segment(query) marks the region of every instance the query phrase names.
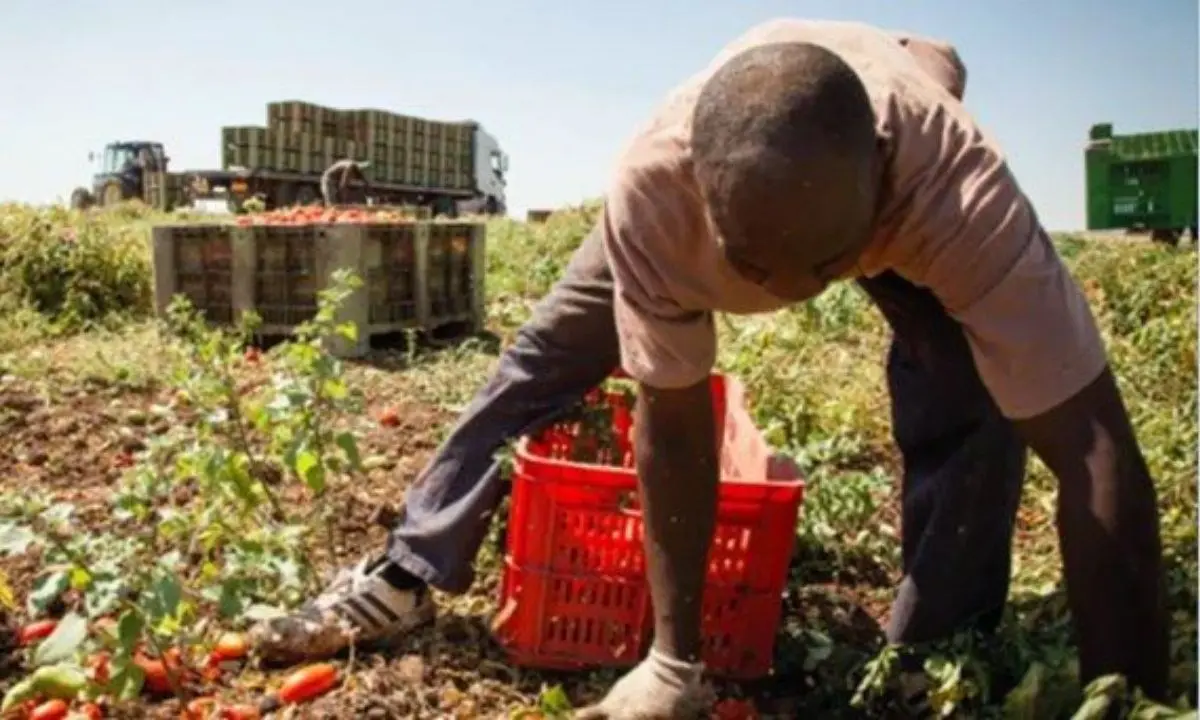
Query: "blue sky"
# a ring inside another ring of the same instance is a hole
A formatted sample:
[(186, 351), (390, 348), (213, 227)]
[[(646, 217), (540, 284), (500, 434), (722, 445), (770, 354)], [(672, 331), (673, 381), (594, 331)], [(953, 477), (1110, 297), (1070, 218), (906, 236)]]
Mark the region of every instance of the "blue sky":
[(5, 69), (6, 100), (0, 103), (1, 198), (45, 203), (66, 195), (91, 175), (86, 154), (117, 138), (152, 138), (166, 143), (174, 169), (217, 167), (220, 125), (264, 123), (265, 102), (292, 97), (342, 107), (379, 107), (442, 119), (476, 118), (497, 136), (511, 157), (509, 204), (514, 212), (596, 196), (609, 173), (614, 153), (667, 89), (703, 65), (724, 43), (758, 21), (787, 15), (860, 20), (949, 39), (957, 45), (969, 69), (967, 103), (986, 128), (1001, 141), (1024, 188), (1051, 229), (1079, 228), (1083, 222), (1082, 147), (1091, 123), (1110, 120), (1120, 132), (1196, 125), (1197, 112), (1196, 0), (840, 0), (559, 0), (406, 0), (203, 2), (191, 0), (4, 0), (0, 26), (0, 66)]

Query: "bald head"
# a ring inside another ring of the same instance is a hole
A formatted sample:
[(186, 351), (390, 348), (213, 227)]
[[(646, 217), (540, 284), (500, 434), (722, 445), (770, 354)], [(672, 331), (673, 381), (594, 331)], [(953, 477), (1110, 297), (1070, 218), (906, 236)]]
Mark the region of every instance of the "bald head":
[[(731, 261), (751, 279), (766, 284), (765, 278), (753, 277), (771, 271), (782, 275), (775, 285), (814, 280), (797, 276), (807, 273), (818, 277), (829, 264), (861, 250), (870, 234), (879, 178), (874, 111), (858, 75), (834, 53), (809, 43), (778, 43), (750, 49), (732, 58), (706, 82), (697, 101), (693, 116), (692, 147), (695, 175)], [(794, 288), (768, 288), (795, 295), (807, 292)]]

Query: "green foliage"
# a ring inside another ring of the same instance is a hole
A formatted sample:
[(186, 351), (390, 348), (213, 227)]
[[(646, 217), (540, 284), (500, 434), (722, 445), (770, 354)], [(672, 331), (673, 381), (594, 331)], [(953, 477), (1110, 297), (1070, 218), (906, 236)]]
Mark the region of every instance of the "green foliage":
[[(171, 324), (180, 399), (156, 411), (178, 428), (137, 457), (123, 484), (115, 510), (143, 520), (110, 537), (76, 532), (72, 514), (60, 506), (10, 506), (0, 518), (0, 554), (43, 548), (48, 561), (25, 605), (38, 615), (64, 593), (83, 587), (89, 617), (112, 609), (126, 636), (186, 646), (192, 622), (206, 613), (254, 616), (295, 603), (313, 577), (309, 556), (327, 522), (329, 487), (357, 475), (357, 443), (330, 422), (335, 412), (357, 413), (358, 401), (340, 363), (322, 351), (340, 336), (335, 311), (321, 316), (294, 340), (262, 357), (262, 384), (247, 388), (243, 345), (253, 326), (220, 337), (190, 326), (182, 309)], [(892, 443), (883, 365), (889, 333), (881, 318), (856, 286), (836, 286), (812, 303), (766, 317), (720, 317), (720, 369), (737, 374), (747, 386), (754, 416), (773, 444), (797, 457), (809, 482), (798, 538), (792, 586), (864, 603), (877, 618), (899, 573), (898, 526), (894, 503), (900, 466)], [(790, 612), (781, 633), (781, 665), (794, 647), (806, 692), (797, 711), (815, 717), (843, 717), (852, 707), (882, 718), (917, 703), (943, 716), (1037, 718), (1091, 717), (1105, 703), (1138, 718), (1185, 717), (1182, 711), (1153, 706), (1127, 692), (1119, 678), (1080, 687), (1054, 528), (1056, 486), (1044, 467), (1034, 461), (1023, 499), (1007, 616), (997, 637), (962, 637), (903, 652), (846, 626), (840, 616)], [(1172, 625), (1171, 706), (1195, 707), (1197, 687), (1197, 379), (1196, 256), (1194, 251), (1137, 243), (1059, 237), (1058, 244), (1095, 313), (1159, 493)], [(0, 334), (9, 348), (37, 333), (77, 332), (120, 315), (147, 315), (150, 307), (148, 224), (168, 218), (135, 206), (83, 213), (0, 207)], [(508, 337), (552, 284), (598, 216), (598, 204), (555, 214), (544, 226), (495, 219), (488, 226), (488, 287), (491, 328)], [(404, 356), (399, 371), (415, 402), (460, 409), (494, 366), (495, 353), (468, 342), (453, 349)], [(550, 688), (539, 711), (550, 716), (564, 699)], [(128, 661), (118, 675), (126, 689), (141, 683)], [(277, 499), (286, 490), (314, 500), (310, 507)], [(86, 249), (63, 246), (70, 231)], [(330, 307), (353, 283), (326, 297)], [(187, 537), (186, 553), (170, 554)]]
[[(334, 432), (333, 413), (354, 408), (356, 399), (345, 385), (342, 365), (324, 350), (333, 332), (353, 338), (356, 329), (335, 324), (339, 306), (360, 281), (343, 272), (320, 297), (317, 318), (297, 330), (295, 340), (277, 347), (265, 357), (246, 346), (259, 322), (250, 315), (233, 331), (209, 328), (185, 300), (175, 299), (164, 321), (161, 338), (174, 361), (174, 402), (151, 410), (173, 430), (155, 439), (135, 458), (110, 503), (118, 527), (104, 532), (89, 531), (78, 522), (71, 504), (48, 504), (26, 495), (7, 497), (0, 511), (0, 553), (15, 556), (36, 547), (42, 551), (43, 568), (27, 601), (30, 616), (43, 615), (69, 591), (82, 597), (82, 615), (68, 614), (32, 654), (31, 664), (82, 673), (82, 656), (107, 644), (113, 652), (111, 682), (88, 691), (130, 698), (139, 692), (143, 679), (134, 658), (143, 642), (159, 657), (170, 647), (186, 652), (202, 643), (208, 617), (236, 624), (270, 606), (293, 607), (318, 588), (311, 558), (313, 529), (328, 523), (331, 513), (321, 498), (331, 485), (358, 471), (358, 440), (352, 432)], [(91, 639), (86, 632), (88, 621), (118, 615), (116, 638)], [(251, 365), (269, 380), (251, 388), (234, 373)], [(281, 494), (308, 494), (311, 503), (284, 503)], [(25, 693), (38, 676), (33, 674), (9, 693)]]

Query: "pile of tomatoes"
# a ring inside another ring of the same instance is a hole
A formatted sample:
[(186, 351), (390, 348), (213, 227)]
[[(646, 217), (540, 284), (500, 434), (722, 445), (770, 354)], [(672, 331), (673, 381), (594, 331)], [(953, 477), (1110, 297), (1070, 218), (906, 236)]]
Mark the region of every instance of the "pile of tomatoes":
[(331, 207), (315, 205), (284, 208), (261, 213), (239, 216), (236, 221), (239, 226), (337, 224), (390, 223), (415, 220), (412, 214), (393, 208), (374, 208), (365, 206)]
[[(150, 695), (167, 696), (174, 694), (177, 685), (195, 687), (195, 681), (201, 679), (210, 685), (216, 683), (226, 671), (236, 670), (250, 653), (246, 637), (238, 633), (225, 633), (218, 638), (201, 662), (191, 665), (185, 663), (178, 648), (168, 648), (161, 657), (154, 657), (141, 647), (132, 658), (144, 676), (143, 690)], [(338, 670), (327, 662), (301, 667), (289, 675), (276, 691), (257, 704), (227, 704), (211, 696), (194, 697), (184, 708), (181, 720), (259, 720), (264, 714), (282, 705), (305, 703), (333, 689), (339, 682)], [(96, 702), (70, 703), (77, 691), (63, 687), (16, 705), (14, 717), (23, 720), (63, 720), (82, 717), (88, 720), (99, 720), (104, 717), (104, 707)], [(42, 620), (25, 625), (17, 633), (18, 645), (31, 648), (50, 636), (58, 625), (56, 620)], [(110, 681), (110, 653), (101, 650), (88, 658), (86, 664), (88, 674), (94, 683), (103, 686)], [(114, 621), (105, 617), (96, 623), (94, 630), (112, 635), (116, 630)]]

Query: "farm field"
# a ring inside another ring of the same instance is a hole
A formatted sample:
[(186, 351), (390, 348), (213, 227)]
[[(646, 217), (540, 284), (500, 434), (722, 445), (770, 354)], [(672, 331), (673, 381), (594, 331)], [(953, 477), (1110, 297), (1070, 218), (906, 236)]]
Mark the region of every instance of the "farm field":
[[(149, 227), (190, 218), (157, 214), (136, 204), (84, 213), (0, 204), (0, 581), (0, 692), (29, 678), (34, 661), (70, 663), (80, 636), (91, 658), (107, 640), (111, 685), (129, 697), (102, 702), (106, 718), (179, 718), (182, 710), (171, 688), (194, 668), (196, 694), (252, 705), (277, 688), (292, 669), (258, 667), (252, 656), (217, 667), (204, 660), (222, 632), (245, 630), (245, 617), (296, 603), (323, 573), (382, 546), (388, 516), (536, 301), (552, 284), (595, 217), (595, 205), (558, 211), (544, 225), (494, 219), (488, 223), (488, 336), (437, 347), (419, 344), (373, 352), (365, 359), (333, 364), (301, 340), (257, 353), (178, 316), (171, 334), (153, 320)], [(729, 712), (754, 708), (760, 717), (908, 717), (896, 653), (883, 647), (881, 629), (899, 571), (897, 492), (899, 461), (891, 442), (882, 364), (888, 336), (881, 318), (854, 286), (833, 288), (807, 306), (763, 317), (721, 319), (721, 368), (746, 383), (754, 416), (772, 443), (795, 456), (809, 478), (772, 677), (750, 684), (716, 684)], [(1092, 687), (1090, 705), (1124, 701), (1136, 718), (1193, 717), (1197, 699), (1197, 264), (1194, 250), (1063, 236), (1056, 241), (1096, 311), (1158, 489), (1173, 622), (1172, 690), (1178, 713), (1124, 698), (1116, 681)], [(338, 685), (313, 701), (274, 713), (275, 717), (366, 718), (569, 717), (569, 709), (598, 699), (618, 673), (544, 673), (512, 666), (489, 638), (501, 564), (504, 512), (499, 512), (478, 566), (478, 580), (466, 596), (439, 598), (440, 618), (397, 651), (337, 658)], [(924, 650), (929, 703), (943, 717), (1090, 718), (1076, 675), (1054, 526), (1054, 480), (1032, 460), (1019, 518), (1008, 616), (995, 638), (962, 637)], [(140, 637), (147, 658), (178, 646), (179, 660), (157, 691), (131, 652)], [(18, 649), (17, 629), (50, 615), (61, 619), (53, 642)], [(83, 614), (112, 620), (82, 624)]]

